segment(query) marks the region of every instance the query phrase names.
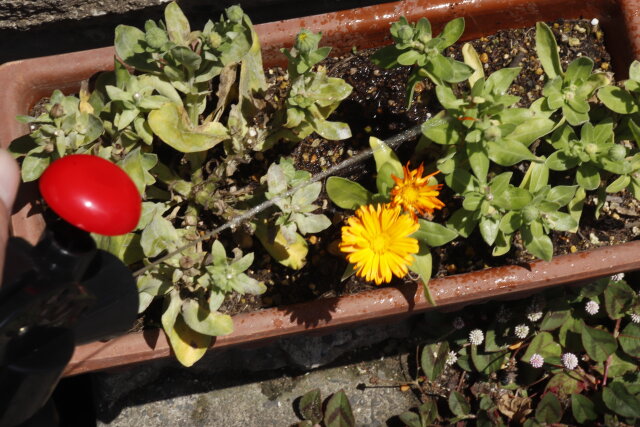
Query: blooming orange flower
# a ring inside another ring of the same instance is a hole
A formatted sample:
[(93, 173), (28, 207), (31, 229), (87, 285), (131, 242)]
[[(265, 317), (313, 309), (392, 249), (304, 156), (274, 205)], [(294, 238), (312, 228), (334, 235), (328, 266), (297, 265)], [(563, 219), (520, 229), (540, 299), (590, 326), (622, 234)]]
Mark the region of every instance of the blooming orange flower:
[(439, 191), (442, 187), (442, 184), (428, 185), (429, 179), (440, 171), (437, 171), (424, 177), (422, 175), (424, 171), (424, 166), (422, 163), (417, 169), (409, 170), (409, 162), (407, 165), (403, 166), (404, 178), (399, 178), (393, 175), (392, 178), (396, 184), (391, 191), (392, 205), (401, 207), (415, 218), (417, 212), (421, 215), (432, 214), (435, 209), (440, 209), (445, 206), (443, 202), (438, 199)]
[(409, 215), (402, 214), (400, 206), (382, 205), (368, 205), (362, 206), (347, 220), (348, 224), (342, 228), (342, 240), (339, 245), (341, 251), (346, 253), (348, 261), (355, 265), (357, 275), (377, 284), (390, 282), (393, 276), (404, 277), (413, 261), (413, 254), (418, 253), (418, 240), (409, 236), (419, 228), (417, 221)]

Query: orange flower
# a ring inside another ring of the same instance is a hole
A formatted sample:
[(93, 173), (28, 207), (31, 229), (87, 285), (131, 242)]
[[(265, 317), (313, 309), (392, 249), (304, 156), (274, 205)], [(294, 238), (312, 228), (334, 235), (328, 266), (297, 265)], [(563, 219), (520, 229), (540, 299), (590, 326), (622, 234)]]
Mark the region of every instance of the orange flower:
[(393, 206), (402, 206), (403, 210), (409, 213), (415, 218), (417, 213), (421, 215), (432, 214), (435, 209), (440, 209), (445, 206), (443, 202), (438, 199), (439, 191), (442, 187), (442, 184), (428, 185), (429, 179), (440, 171), (438, 171), (423, 177), (424, 167), (422, 163), (417, 169), (409, 170), (409, 163), (403, 167), (404, 179), (391, 175), (396, 184), (391, 191), (391, 202)]
[(417, 221), (410, 216), (402, 213), (400, 207), (378, 204), (377, 206), (371, 205), (364, 205), (357, 209), (354, 216), (348, 218), (348, 224), (342, 228), (342, 239), (339, 245), (340, 250), (347, 254), (348, 261), (354, 265), (357, 275), (377, 284), (391, 282), (392, 276), (403, 277), (407, 274), (408, 270), (414, 259), (413, 254), (417, 253), (419, 248), (417, 239), (410, 237), (419, 227)]

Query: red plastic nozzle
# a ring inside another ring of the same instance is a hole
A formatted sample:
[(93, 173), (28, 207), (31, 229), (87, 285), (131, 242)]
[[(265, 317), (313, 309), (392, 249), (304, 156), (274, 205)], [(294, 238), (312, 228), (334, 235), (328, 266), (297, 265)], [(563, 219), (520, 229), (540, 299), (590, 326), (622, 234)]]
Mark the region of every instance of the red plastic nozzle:
[(119, 235), (128, 233), (137, 226), (141, 212), (141, 197), (133, 181), (122, 169), (101, 157), (82, 154), (64, 156), (50, 165), (41, 176), (39, 184), (40, 191), (47, 204), (64, 220), (83, 230), (104, 235)]

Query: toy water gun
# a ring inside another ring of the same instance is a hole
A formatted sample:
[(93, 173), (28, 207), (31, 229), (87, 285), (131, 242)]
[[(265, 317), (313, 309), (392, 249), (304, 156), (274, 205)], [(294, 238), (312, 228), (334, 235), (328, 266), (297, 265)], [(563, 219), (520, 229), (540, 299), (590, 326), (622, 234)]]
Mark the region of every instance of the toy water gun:
[(136, 319), (138, 307), (138, 292), (132, 273), (116, 256), (97, 248), (89, 232), (107, 235), (126, 234), (136, 228), (141, 212), (141, 198), (134, 183), (123, 170), (101, 157), (86, 155), (70, 155), (53, 162), (43, 174), (39, 182), (40, 192), (47, 203), (60, 218), (48, 225), (38, 243), (33, 247), (23, 239), (14, 237), (9, 239), (0, 296), (0, 427), (12, 427), (20, 425), (55, 425), (54, 421), (41, 414), (51, 405), (47, 403), (73, 353), (75, 345), (119, 335), (128, 331)]

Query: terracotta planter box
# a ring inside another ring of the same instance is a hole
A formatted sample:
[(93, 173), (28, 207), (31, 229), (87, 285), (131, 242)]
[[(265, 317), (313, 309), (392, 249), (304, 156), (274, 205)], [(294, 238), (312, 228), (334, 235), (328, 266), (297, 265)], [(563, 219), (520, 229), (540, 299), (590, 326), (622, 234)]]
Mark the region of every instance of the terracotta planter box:
[[(412, 22), (423, 16), (429, 18), (437, 31), (446, 22), (460, 15), (466, 19), (465, 40), (493, 33), (500, 29), (531, 26), (537, 21), (549, 21), (561, 18), (598, 18), (605, 32), (605, 43), (614, 60), (613, 64), (618, 78), (624, 78), (631, 60), (640, 56), (640, 0), (483, 0), (453, 3), (443, 0), (406, 0), (398, 2), (303, 18), (257, 25), (266, 65), (280, 65), (285, 59), (278, 49), (290, 44), (301, 27), (323, 32), (323, 45), (334, 46), (334, 54), (347, 51), (353, 46), (360, 48), (375, 47), (388, 43), (388, 25), (403, 14)], [(592, 279), (620, 272), (640, 269), (640, 240), (625, 244), (557, 257), (550, 262), (537, 262), (527, 265), (501, 267), (431, 280), (430, 286), (438, 307), (458, 307), (499, 297), (510, 298), (551, 286)], [(406, 285), (396, 288), (383, 288), (344, 297), (318, 300), (301, 304), (236, 315), (234, 319), (235, 330), (231, 335), (217, 338), (211, 347), (219, 348), (243, 344), (254, 345), (266, 340), (310, 331), (325, 332), (333, 328), (367, 322), (385, 321), (431, 309), (418, 285)], [(69, 93), (77, 91), (81, 81), (100, 71), (112, 69), (114, 48), (103, 48), (94, 50), (8, 63), (0, 66), (0, 142), (4, 148), (14, 139), (28, 132), (28, 128), (15, 120), (15, 115), (26, 114), (34, 103), (57, 88)], [(131, 334), (106, 342), (96, 342), (78, 347), (66, 372), (71, 375), (171, 356), (170, 347), (163, 332), (157, 329)], [(43, 227), (43, 219), (27, 200), (34, 200), (32, 187), (24, 186), (12, 220), (13, 233), (32, 242), (36, 241)]]

